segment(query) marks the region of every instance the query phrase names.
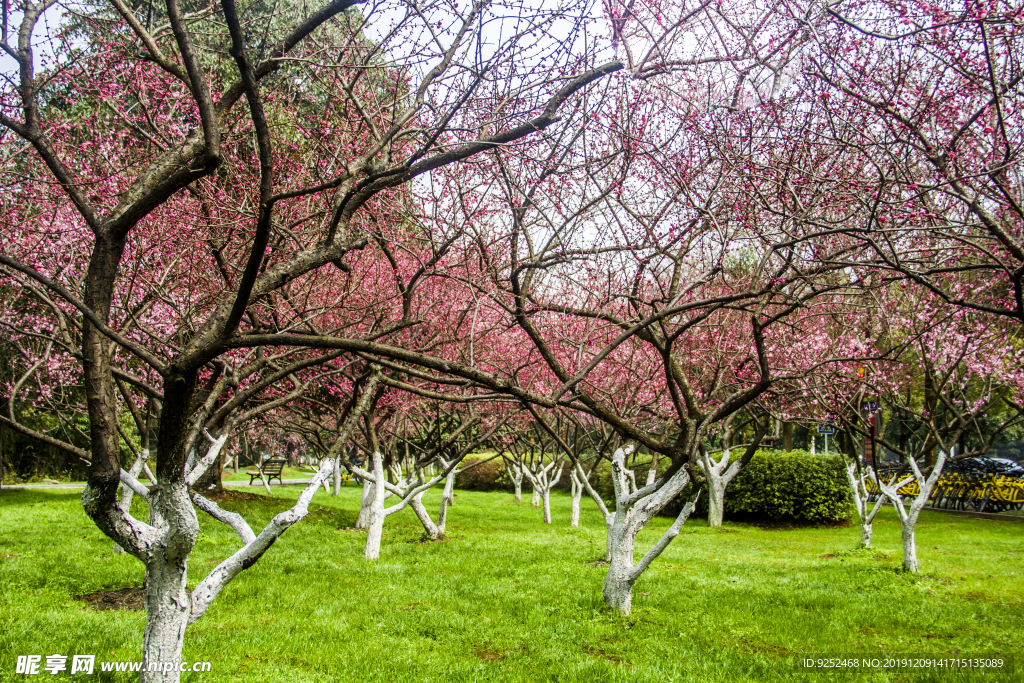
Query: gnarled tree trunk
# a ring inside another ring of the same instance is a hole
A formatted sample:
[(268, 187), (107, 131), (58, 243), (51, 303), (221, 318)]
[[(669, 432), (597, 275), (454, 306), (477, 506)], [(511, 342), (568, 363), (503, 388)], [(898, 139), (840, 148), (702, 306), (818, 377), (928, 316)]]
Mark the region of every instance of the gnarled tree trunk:
[(699, 492), (695, 493), (685, 505), (679, 515), (671, 526), (638, 563), (634, 565), (634, 553), (636, 536), (650, 520), (689, 484), (690, 478), (685, 468), (680, 468), (669, 480), (636, 490), (627, 471), (625, 458), (631, 448), (616, 450), (612, 457), (612, 473), (616, 499), (616, 513), (611, 517), (608, 538), (608, 555), (609, 569), (603, 585), (603, 594), (607, 605), (625, 615), (630, 614), (633, 588), (636, 581), (678, 534), (680, 529), (693, 511)]

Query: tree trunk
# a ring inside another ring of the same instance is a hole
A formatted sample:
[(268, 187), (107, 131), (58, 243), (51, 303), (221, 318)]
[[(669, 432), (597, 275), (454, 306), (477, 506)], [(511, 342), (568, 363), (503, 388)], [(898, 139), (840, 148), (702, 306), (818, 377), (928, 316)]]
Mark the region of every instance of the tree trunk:
[(545, 488), (542, 494), (544, 523), (547, 524), (551, 524), (550, 497), (550, 488)]
[(193, 486), (194, 490), (204, 495), (211, 493), (222, 493), (224, 489), (223, 486), (223, 470), (226, 464), (226, 453), (220, 453), (214, 461), (210, 465), (205, 472)]
[[(181, 658), (184, 636), (191, 612), (191, 603), (186, 591), (187, 579), (187, 559), (199, 534), (199, 524), (186, 487), (183, 482), (162, 485), (154, 492), (150, 501), (150, 523), (155, 529), (163, 530), (159, 544), (151, 549), (146, 560), (146, 623), (143, 639), (143, 670), (141, 674), (141, 683), (178, 683), (180, 674), (176, 666)], [(161, 663), (158, 671), (148, 671), (150, 664)], [(176, 665), (173, 670), (164, 671), (163, 663)]]
[(902, 520), (902, 533), (903, 555), (904, 559), (903, 563), (904, 567), (907, 571), (916, 573), (919, 572), (919, 567), (916, 549), (915, 527), (916, 523), (916, 515), (909, 515), (906, 519)]
[[(149, 458), (149, 448), (142, 448), (136, 461), (129, 470), (129, 474), (138, 480)], [(134, 494), (130, 487), (122, 485), (123, 489), (120, 504), (122, 509), (128, 512), (130, 509)]]
[(445, 507), (454, 506), (454, 482), (457, 474), (454, 468), (446, 477), (442, 497), (442, 512)]
[(721, 527), (723, 522), (724, 514), (724, 497), (727, 483), (721, 475), (711, 474), (706, 477), (709, 496), (708, 501), (708, 527)]
[(868, 492), (863, 479), (864, 473), (858, 474), (856, 461), (845, 466), (849, 485), (851, 489), (851, 493), (860, 522), (862, 543), (864, 547), (870, 547), (873, 534), (873, 520), (876, 515), (885, 496), (880, 494), (878, 500), (872, 509), (868, 512)]
[(340, 454), (335, 457), (333, 479), (333, 497), (340, 497), (341, 481), (341, 458)]
[(363, 487), (360, 507), (355, 526), (356, 529), (365, 530), (369, 528), (370, 509), (374, 495), (374, 484), (367, 479), (363, 479)]
[(438, 525), (442, 534), (443, 534), (448, 506), (453, 506), (454, 502), (454, 491), (453, 493), (455, 474), (454, 469), (446, 478), (439, 509), (439, 518)]
[(724, 448), (721, 458), (717, 462), (713, 461), (707, 453), (703, 453), (698, 465), (705, 474), (706, 484), (709, 493), (708, 502), (708, 527), (721, 527), (723, 522), (725, 493), (729, 484), (738, 474), (742, 465), (742, 460), (731, 461), (729, 448)]
[[(422, 502), (423, 492), (413, 498), (409, 504), (420, 521), (423, 526), (427, 536), (433, 540), (438, 540), (443, 533), (443, 529), (433, 523)], [(441, 515), (439, 520), (441, 525), (444, 523), (445, 508), (443, 497), (442, 502)]]
[(443, 495), (439, 507), (439, 515), (437, 525), (437, 534), (435, 539), (442, 538), (445, 532), (447, 515), (447, 510), (451, 501), (447, 496)]
[[(939, 450), (936, 463), (930, 474), (925, 478), (914, 460), (909, 460), (908, 464), (913, 472), (913, 477), (898, 482), (886, 484), (876, 477), (875, 481), (882, 492), (894, 506), (901, 523), (901, 528), (904, 556), (904, 568), (908, 571), (916, 573), (920, 570), (916, 549), (915, 527), (921, 510), (927, 502), (936, 483), (940, 476), (947, 457), (945, 452)], [(912, 501), (908, 512), (904, 506), (902, 497), (898, 492), (900, 488), (911, 480), (916, 480), (918, 484), (918, 493)]]
[[(147, 618), (143, 641), (143, 670), (141, 674), (141, 683), (175, 683), (180, 679), (176, 665), (173, 671), (163, 672), (163, 663), (178, 663), (181, 657), (185, 632), (188, 622), (191, 606), (185, 589), (187, 581), (187, 558), (169, 562), (163, 553), (156, 553), (153, 559), (146, 564), (146, 600)], [(160, 663), (160, 671), (150, 671), (149, 666)]]
[(616, 499), (616, 510), (614, 514), (606, 514), (606, 524), (608, 528), (607, 555), (609, 566), (603, 588), (603, 593), (606, 604), (624, 615), (630, 614), (633, 586), (638, 577), (642, 575), (678, 534), (680, 529), (694, 509), (699, 493), (695, 493), (685, 505), (671, 526), (634, 567), (633, 560), (636, 536), (650, 520), (690, 483), (690, 476), (686, 468), (681, 468), (656, 491), (639, 498), (633, 498), (635, 487), (624, 460), (632, 449), (617, 449), (612, 457), (612, 475)]
[(532, 488), (533, 489), (531, 503), (531, 507), (538, 507), (540, 503), (540, 494), (535, 484)]
[(861, 537), (863, 546), (867, 548), (871, 548), (871, 542), (873, 534), (873, 525), (871, 521), (866, 521), (862, 519), (861, 524)]
[(386, 490), (383, 484), (385, 475), (380, 453), (376, 451), (373, 454), (373, 473), (378, 484), (374, 486), (373, 496), (371, 500), (367, 538), (364, 557), (368, 559), (374, 560), (379, 558), (383, 527), (386, 516), (384, 505)]
[(632, 530), (626, 522), (626, 516), (620, 513), (609, 529), (608, 534), (607, 559), (610, 566), (603, 585), (603, 595), (607, 605), (624, 615), (629, 615), (631, 610), (632, 593), (635, 580), (632, 575), (634, 568), (633, 558), (636, 532)]
[(580, 505), (583, 487), (577, 478), (575, 470), (571, 471), (572, 495), (572, 501), (571, 518), (570, 523), (571, 527), (578, 527), (580, 516)]
[(518, 480), (514, 480), (515, 494), (515, 502), (522, 502), (522, 492), (521, 479), (516, 479)]

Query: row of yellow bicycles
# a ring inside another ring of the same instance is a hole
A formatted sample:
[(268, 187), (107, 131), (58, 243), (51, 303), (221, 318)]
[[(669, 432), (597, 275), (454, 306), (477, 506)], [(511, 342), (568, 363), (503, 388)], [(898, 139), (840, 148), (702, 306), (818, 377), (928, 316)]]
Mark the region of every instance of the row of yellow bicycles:
[[(995, 471), (985, 471), (993, 468), (959, 466), (942, 474), (929, 498), (929, 505), (935, 508), (997, 513), (1024, 509), (1024, 479), (1011, 473)], [(900, 488), (897, 493), (910, 497), (918, 496), (920, 490), (917, 481), (912, 481)], [(896, 468), (879, 470), (879, 478), (886, 483), (892, 482), (899, 473)], [(872, 501), (881, 493), (873, 481), (868, 481), (867, 486)], [(964, 461), (957, 461), (950, 465), (971, 464)], [(906, 477), (906, 472), (899, 476)]]

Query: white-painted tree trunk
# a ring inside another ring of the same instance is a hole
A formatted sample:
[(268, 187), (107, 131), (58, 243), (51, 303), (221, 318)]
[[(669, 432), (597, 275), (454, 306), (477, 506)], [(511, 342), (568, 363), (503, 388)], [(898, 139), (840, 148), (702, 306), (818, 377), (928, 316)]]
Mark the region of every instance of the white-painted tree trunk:
[(869, 512), (868, 507), (869, 503), (866, 485), (867, 473), (857, 476), (857, 466), (854, 461), (846, 465), (847, 480), (851, 488), (851, 492), (861, 529), (861, 542), (864, 547), (870, 547), (873, 535), (873, 521), (882, 504), (884, 498), (881, 494)]
[(379, 558), (383, 527), (386, 516), (384, 505), (386, 490), (384, 485), (385, 477), (381, 454), (375, 450), (372, 457), (373, 471), (375, 483), (370, 505), (366, 544), (364, 554), (365, 558), (374, 560)]
[(340, 454), (335, 457), (334, 463), (333, 484), (333, 497), (340, 497), (341, 481), (341, 457)]
[(635, 537), (638, 529), (634, 530), (628, 523), (627, 515), (619, 516), (618, 524), (614, 522), (608, 535), (607, 554), (609, 565), (602, 591), (606, 604), (622, 614), (628, 615), (631, 611), (632, 591), (636, 579), (633, 575), (634, 563)]
[(673, 524), (637, 564), (633, 564), (636, 536), (650, 520), (689, 484), (690, 476), (682, 467), (667, 481), (659, 480), (637, 491), (634, 478), (630, 474), (624, 460), (632, 448), (616, 450), (612, 457), (612, 474), (616, 499), (616, 511), (613, 516), (606, 514), (606, 524), (610, 521), (607, 549), (609, 568), (603, 587), (603, 593), (606, 604), (624, 615), (630, 614), (633, 587), (637, 579), (664, 550), (678, 534), (680, 529), (692, 512), (697, 500), (696, 494), (687, 502)]
[[(155, 483), (155, 479), (146, 464), (149, 456), (149, 448), (143, 448), (128, 473), (137, 480), (144, 468), (150, 478), (151, 482)], [(122, 489), (122, 494), (119, 505), (122, 511), (126, 514), (130, 514), (130, 509), (134, 494), (133, 488), (123, 483), (120, 485)], [(115, 542), (114, 549), (114, 554), (125, 554), (125, 550), (120, 545)]]
[(445, 516), (448, 507), (454, 506), (454, 483), (457, 471), (453, 469), (446, 477), (440, 507), (439, 516)]
[(179, 679), (179, 672), (148, 671), (151, 663), (177, 662), (181, 659), (184, 637), (190, 614), (190, 605), (186, 591), (187, 577), (187, 559), (167, 562), (158, 557), (146, 565), (146, 602), (147, 618), (143, 639), (143, 661), (141, 679), (142, 683), (176, 683)]
[(708, 453), (702, 452), (697, 464), (705, 475), (708, 494), (708, 527), (721, 527), (724, 519), (724, 500), (727, 487), (740, 471), (742, 462), (738, 460), (730, 462), (730, 449), (725, 448), (719, 461), (712, 459)]
[[(454, 506), (455, 503), (454, 498), (454, 483), (457, 473), (457, 469), (453, 469), (445, 478), (445, 485), (443, 491), (441, 506), (444, 513), (448, 507)], [(448, 463), (442, 466), (447, 470)]]
[[(138, 480), (149, 458), (149, 448), (143, 448), (135, 462), (129, 471), (130, 475)], [(129, 486), (122, 484), (122, 495), (120, 503), (122, 510), (129, 512), (134, 494), (133, 490)]]
[(422, 501), (423, 492), (412, 498), (409, 505), (412, 509), (423, 526), (427, 536), (433, 540), (437, 540), (443, 535), (444, 513), (446, 508), (442, 499), (442, 515), (439, 520), (440, 524), (435, 524), (431, 519)]
[(707, 482), (709, 506), (708, 513), (708, 527), (722, 527), (724, 516), (724, 499), (726, 484), (722, 477), (710, 476)]
[(518, 463), (509, 463), (506, 459), (506, 470), (512, 483), (513, 481), (516, 502), (522, 502), (522, 494), (523, 466)]
[[(184, 477), (170, 481), (161, 480), (151, 492), (130, 473), (121, 469), (119, 480), (148, 503), (149, 523), (141, 523), (118, 505), (106, 510), (95, 491), (88, 483), (82, 493), (82, 506), (91, 517), (103, 519), (105, 532), (145, 564), (146, 570), (146, 616), (140, 677), (142, 683), (177, 683), (185, 633), (188, 626), (203, 616), (216, 596), (242, 571), (256, 563), (283, 532), (306, 515), (310, 501), (332, 472), (334, 462), (327, 458), (292, 508), (276, 515), (259, 535), (255, 534), (241, 515), (221, 509), (217, 504), (190, 490), (211, 465), (219, 466), (219, 453), (228, 439), (228, 429), (216, 439), (205, 434), (212, 443), (205, 456), (197, 461), (191, 457), (186, 461)], [(188, 558), (199, 535), (196, 507), (233, 528), (242, 540), (243, 546), (213, 569), (195, 588), (190, 600), (186, 590)]]
[(580, 519), (580, 505), (583, 488), (582, 484), (577, 473), (577, 468), (574, 467), (570, 473), (572, 503), (570, 525), (572, 527), (578, 527)]
[[(412, 498), (410, 503), (425, 529), (426, 534), (433, 540), (443, 539), (446, 526), (448, 508), (454, 505), (454, 482), (459, 470), (452, 461), (439, 457), (438, 459), (442, 470), (447, 472), (439, 506), (437, 524), (433, 522), (422, 503), (422, 495), (433, 483), (424, 483), (425, 477), (419, 476), (420, 487), (424, 490)], [(431, 480), (435, 483), (440, 477), (440, 474)]]
[[(459, 471), (453, 466), (457, 464), (440, 459), (445, 471), (425, 481), (423, 469), (415, 469), (406, 476), (396, 475), (397, 483), (390, 483), (384, 476), (384, 470), (380, 463), (380, 454), (375, 452), (372, 473), (350, 464), (353, 473), (374, 484), (369, 505), (369, 518), (366, 550), (363, 555), (369, 559), (378, 559), (380, 550), (380, 544), (384, 522), (387, 517), (400, 511), (408, 505), (412, 507), (429, 537), (435, 540), (442, 537), (445, 529), (447, 509), (451, 504), (454, 497), (452, 490), (455, 475)], [(437, 524), (431, 520), (422, 502), (422, 497), (425, 492), (440, 482), (444, 477), (446, 481)], [(400, 502), (389, 507), (384, 506), (385, 499), (392, 496), (400, 498)]]
[(539, 507), (540, 503), (540, 494), (536, 486), (534, 485), (532, 486), (532, 490), (531, 507)]
[[(934, 466), (928, 477), (923, 475), (915, 460), (909, 459), (908, 464), (912, 470), (912, 474), (894, 483), (883, 483), (874, 471), (871, 474), (876, 484), (882, 492), (892, 503), (900, 520), (903, 549), (904, 570), (917, 573), (920, 569), (916, 549), (915, 529), (920, 512), (930, 498), (931, 492), (939, 478), (947, 457), (946, 453), (940, 450)], [(904, 505), (903, 497), (898, 493), (899, 489), (908, 483), (916, 480), (920, 491), (912, 500), (908, 510)]]
[(264, 474), (262, 470), (262, 464), (258, 468), (260, 478), (267, 494), (272, 496), (272, 492), (270, 488), (269, 483)]
[(557, 458), (545, 466), (540, 462), (535, 464), (536, 470), (532, 470), (524, 465), (523, 470), (524, 476), (529, 480), (534, 492), (534, 507), (537, 507), (538, 497), (543, 505), (543, 515), (544, 523), (551, 524), (550, 501), (550, 492), (560, 479), (562, 472), (562, 458)]
[(439, 506), (438, 521), (436, 525), (437, 531), (436, 535), (431, 537), (436, 540), (442, 538), (445, 532), (447, 516), (447, 511), (451, 501), (448, 496), (442, 496)]
[(905, 522), (902, 523), (901, 535), (903, 548), (904, 563), (904, 567), (907, 571), (916, 573), (920, 570), (917, 556), (915, 532), (916, 520), (915, 514), (912, 521)]
[(333, 468), (333, 459), (325, 459), (313, 479), (306, 487), (293, 507), (276, 515), (259, 534), (255, 534), (241, 515), (223, 510), (214, 503), (197, 494), (192, 497), (195, 505), (216, 519), (232, 527), (243, 541), (243, 547), (221, 563), (198, 584), (192, 594), (191, 623), (203, 616), (210, 605), (223, 588), (241, 572), (256, 562), (277, 539), (291, 526), (306, 516), (309, 504), (321, 485), (330, 479)]
[(364, 530), (369, 528), (370, 509), (374, 495), (374, 483), (367, 478), (363, 478), (363, 486), (360, 507), (355, 526), (356, 529)]
[(143, 636), (143, 660), (141, 678), (142, 683), (178, 683), (179, 671), (147, 671), (151, 663), (178, 662), (181, 658), (185, 632), (191, 615), (191, 604), (185, 589), (187, 584), (187, 559), (199, 534), (199, 525), (185, 482), (179, 482), (156, 490), (150, 498), (149, 525), (160, 533), (159, 541), (150, 548), (144, 561), (146, 568), (146, 624)]

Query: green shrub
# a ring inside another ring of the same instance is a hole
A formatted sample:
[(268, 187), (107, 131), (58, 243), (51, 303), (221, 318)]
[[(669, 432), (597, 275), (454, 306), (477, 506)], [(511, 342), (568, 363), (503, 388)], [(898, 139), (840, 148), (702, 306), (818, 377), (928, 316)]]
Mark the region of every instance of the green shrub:
[[(463, 490), (480, 491), (512, 490), (512, 484), (504, 468), (503, 460), (499, 457), (467, 469), (456, 476), (455, 487)], [(476, 462), (487, 459), (492, 456), (488, 455), (472, 456), (465, 458), (460, 467), (465, 468)]]
[(837, 522), (849, 518), (851, 511), (851, 497), (842, 460), (838, 455), (813, 455), (805, 451), (782, 452), (761, 450), (757, 452), (745, 468), (739, 473), (726, 490), (725, 499), (725, 513), (732, 518), (747, 518), (819, 524)]

